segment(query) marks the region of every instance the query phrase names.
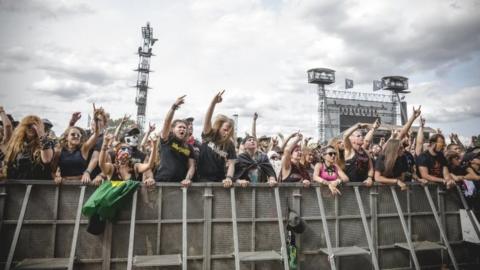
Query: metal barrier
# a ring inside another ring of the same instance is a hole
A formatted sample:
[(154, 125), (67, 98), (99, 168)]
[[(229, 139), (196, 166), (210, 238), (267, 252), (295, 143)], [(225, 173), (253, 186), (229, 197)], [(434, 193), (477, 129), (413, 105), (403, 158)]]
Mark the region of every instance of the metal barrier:
[[(236, 187), (227, 190), (217, 183), (196, 184), (184, 190), (178, 184), (162, 183), (152, 190), (141, 188), (133, 196), (131, 205), (119, 213), (118, 221), (108, 224), (103, 235), (95, 236), (85, 231), (88, 221), (80, 212), (83, 202), (94, 192), (94, 187), (86, 187), (74, 182), (58, 186), (49, 181), (11, 181), (0, 185), (0, 267), (6, 269), (39, 269), (43, 268), (84, 269), (127, 269), (166, 266), (187, 269), (288, 269), (285, 229), (287, 202), (291, 209), (299, 213), (306, 223), (305, 233), (297, 235), (298, 269), (357, 269), (361, 265), (361, 269), (437, 269), (442, 265), (448, 265), (451, 269), (478, 268), (480, 264), (478, 256), (479, 247), (462, 241), (459, 209), (468, 208), (460, 190), (445, 190), (435, 185), (424, 186), (409, 183), (409, 191), (400, 191), (395, 187), (379, 185), (369, 188), (350, 183), (341, 187), (342, 196), (333, 197), (327, 189), (319, 186), (304, 188), (296, 184), (284, 184), (275, 188), (260, 184), (246, 188)], [(474, 215), (468, 211), (469, 219)]]

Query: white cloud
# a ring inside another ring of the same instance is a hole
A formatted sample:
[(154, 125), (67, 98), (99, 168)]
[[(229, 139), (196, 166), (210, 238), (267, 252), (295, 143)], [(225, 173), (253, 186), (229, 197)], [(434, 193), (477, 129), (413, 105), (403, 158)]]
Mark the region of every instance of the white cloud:
[[(177, 117), (195, 116), (197, 132), (201, 126), (202, 119), (212, 96), (220, 89), (227, 89), (223, 103), (218, 106), (216, 112), (230, 115), (237, 112), (240, 116), (240, 132), (249, 131), (253, 112), (260, 112), (258, 134), (282, 132), (287, 133), (299, 128), (310, 134), (314, 134), (316, 117), (316, 98), (313, 86), (306, 83), (306, 70), (315, 67), (330, 67), (337, 70), (337, 83), (329, 88), (343, 89), (343, 77), (354, 79), (356, 86), (371, 85), (371, 81), (385, 75), (403, 75), (417, 79), (409, 83), (414, 90), (407, 100), (422, 104), (427, 117), (433, 122), (457, 121), (458, 117), (480, 119), (475, 105), (479, 99), (477, 86), (459, 87), (443, 75), (480, 54), (480, 36), (478, 10), (478, 1), (462, 1), (452, 7), (453, 2), (432, 0), (397, 2), (373, 0), (357, 1), (307, 1), (291, 0), (279, 1), (273, 8), (259, 0), (217, 1), (155, 1), (135, 5), (128, 1), (95, 1), (83, 10), (81, 2), (47, 1), (41, 14), (53, 14), (59, 23), (28, 15), (39, 1), (28, 4), (24, 1), (8, 3), (9, 11), (18, 13), (18, 18), (6, 17), (0, 33), (9, 33), (12, 26), (18, 24), (18, 40), (3, 39), (0, 43), (0, 77), (11, 88), (20, 87), (13, 78), (21, 70), (24, 87), (15, 94), (7, 93), (5, 98), (14, 105), (19, 95), (41, 95), (54, 97), (51, 105), (70, 113), (75, 107), (88, 109), (90, 101), (100, 103), (117, 118), (127, 112), (135, 114), (134, 96), (136, 90), (128, 87), (135, 84), (137, 57), (134, 53), (140, 44), (140, 28), (149, 17), (158, 41), (153, 48), (152, 69), (148, 99), (147, 118), (160, 122), (176, 97), (187, 93), (187, 102), (177, 113)], [(62, 124), (67, 117), (56, 113), (57, 122)], [(467, 132), (478, 131), (476, 127), (466, 127)], [(472, 69), (466, 76), (477, 76)], [(42, 90), (29, 94), (26, 89)], [(473, 85), (480, 85), (480, 81), (474, 79)], [(77, 97), (72, 103), (65, 99)], [(444, 90), (441, 85), (450, 85)]]

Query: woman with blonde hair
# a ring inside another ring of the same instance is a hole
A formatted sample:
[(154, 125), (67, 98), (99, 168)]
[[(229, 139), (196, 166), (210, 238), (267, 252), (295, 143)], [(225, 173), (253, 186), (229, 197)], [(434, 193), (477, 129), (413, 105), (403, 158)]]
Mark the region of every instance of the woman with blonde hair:
[(216, 104), (221, 103), (222, 101), (222, 96), (225, 91), (224, 89), (214, 97), (207, 111), (204, 121), (204, 126), (202, 134), (202, 146), (201, 144), (198, 165), (198, 177), (199, 181), (211, 181), (215, 182), (222, 181), (225, 187), (229, 187), (233, 184), (232, 179), (234, 175), (236, 155), (235, 147), (233, 139), (234, 131), (234, 121), (231, 119), (223, 115), (218, 115), (212, 125), (211, 120)]
[(54, 142), (45, 134), (42, 120), (38, 116), (30, 115), (24, 117), (14, 132), (7, 146), (5, 157), (5, 161), (7, 169), (7, 179), (32, 179), (47, 180), (51, 179), (51, 173), (50, 162), (52, 162)]

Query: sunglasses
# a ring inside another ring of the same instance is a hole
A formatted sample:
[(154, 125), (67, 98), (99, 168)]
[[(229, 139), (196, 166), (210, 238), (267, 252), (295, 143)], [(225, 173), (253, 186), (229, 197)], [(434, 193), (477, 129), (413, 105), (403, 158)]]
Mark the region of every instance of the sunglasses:
[(81, 134), (79, 133), (70, 133), (69, 136), (76, 138), (81, 138)]
[(328, 155), (332, 157), (334, 157), (338, 154), (335, 152), (328, 152), (324, 154)]

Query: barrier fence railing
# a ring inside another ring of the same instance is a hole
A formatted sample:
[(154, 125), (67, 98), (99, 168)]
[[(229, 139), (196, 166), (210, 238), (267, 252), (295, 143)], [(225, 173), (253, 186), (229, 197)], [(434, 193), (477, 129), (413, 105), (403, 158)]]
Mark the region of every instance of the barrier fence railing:
[[(246, 188), (236, 186), (230, 189), (223, 188), (221, 183), (194, 183), (190, 188), (182, 188), (177, 183), (157, 183), (155, 188), (143, 187), (134, 192), (130, 203), (119, 213), (116, 221), (107, 225), (104, 233), (98, 236), (86, 232), (88, 221), (81, 213), (81, 207), (96, 188), (73, 181), (59, 186), (50, 181), (24, 180), (0, 183), (0, 269), (126, 269), (167, 266), (188, 269), (288, 269), (288, 243), (285, 236), (289, 208), (299, 214), (305, 222), (305, 232), (296, 235), (298, 269), (355, 269), (360, 265), (374, 269), (431, 269), (446, 265), (452, 269), (461, 269), (480, 266), (477, 245), (463, 242), (460, 211), (464, 211), (471, 224), (478, 224), (460, 189), (444, 190), (441, 186), (409, 183), (407, 191), (400, 191), (397, 187), (378, 185), (368, 188), (356, 183), (349, 183), (341, 187), (342, 196), (332, 196), (327, 188), (314, 185), (307, 189), (298, 184), (286, 183), (273, 188), (265, 184), (256, 184)], [(471, 233), (479, 236), (479, 228), (475, 226)]]

